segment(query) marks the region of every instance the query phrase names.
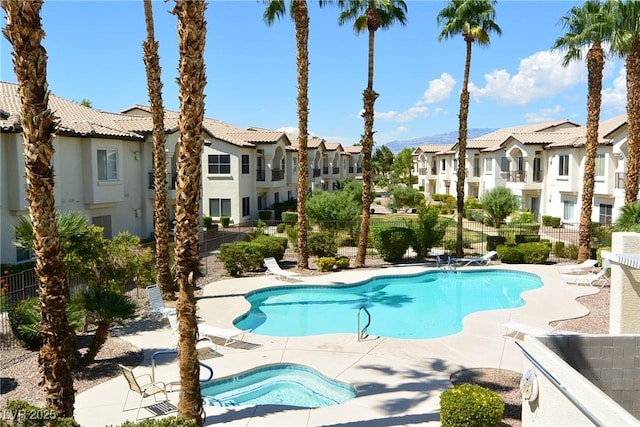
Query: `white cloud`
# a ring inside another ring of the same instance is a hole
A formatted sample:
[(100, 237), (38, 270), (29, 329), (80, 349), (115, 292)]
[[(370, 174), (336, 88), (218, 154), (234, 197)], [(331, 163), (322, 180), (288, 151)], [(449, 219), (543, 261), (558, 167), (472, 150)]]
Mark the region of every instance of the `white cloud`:
[(489, 97), (504, 105), (523, 105), (537, 99), (552, 97), (584, 80), (585, 82), (586, 68), (583, 61), (573, 61), (566, 67), (562, 66), (563, 53), (556, 51), (541, 51), (521, 60), (517, 74), (512, 76), (506, 69), (495, 70), (484, 75), (486, 83), (484, 87), (479, 87), (470, 82), (469, 90), (472, 95), (478, 97)]
[(407, 111), (401, 112), (393, 111), (393, 110), (386, 112), (375, 112), (375, 118), (377, 119), (389, 121), (400, 122), (408, 122), (418, 117), (425, 117), (429, 115), (429, 109), (426, 107), (416, 105), (405, 110)]
[(296, 126), (288, 126), (284, 127), (281, 127), (275, 130), (278, 131), (284, 132), (288, 134), (298, 135), (299, 131), (299, 128)]
[(429, 83), (428, 89), (424, 92), (422, 101), (418, 103), (428, 104), (445, 101), (449, 96), (455, 85), (456, 81), (449, 73), (442, 73), (440, 78), (432, 80)]
[(626, 108), (626, 96), (627, 92), (626, 85), (626, 67), (622, 67), (619, 72), (617, 77), (613, 81), (613, 87), (603, 88), (602, 93), (602, 107), (616, 111), (624, 112)]
[(525, 114), (525, 117), (528, 123), (539, 123), (554, 120), (558, 118), (558, 115), (564, 111), (560, 105), (556, 105), (555, 107), (551, 108), (540, 109), (538, 112)]

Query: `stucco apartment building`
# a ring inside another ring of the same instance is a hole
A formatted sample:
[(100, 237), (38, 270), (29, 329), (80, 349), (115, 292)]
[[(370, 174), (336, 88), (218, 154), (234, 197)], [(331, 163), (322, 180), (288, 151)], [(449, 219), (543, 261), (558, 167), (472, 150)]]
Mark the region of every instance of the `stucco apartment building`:
[[(498, 187), (508, 187), (521, 201), (521, 207), (541, 216), (546, 215), (560, 217), (565, 224), (570, 226), (579, 222), (582, 200), (586, 134), (586, 128), (570, 121), (562, 120), (500, 129), (468, 141), (466, 164), (465, 195), (479, 198), (489, 190)], [(621, 115), (600, 123), (595, 170), (595, 183), (592, 216), (593, 221), (609, 225), (617, 216), (624, 203), (624, 190), (627, 152), (627, 138), (628, 132), (626, 115)], [(458, 166), (457, 145), (445, 146), (424, 144), (414, 150), (414, 167), (418, 175), (419, 185), (423, 187), (427, 198), (436, 193), (456, 195), (457, 171)]]
[[(152, 138), (152, 120), (148, 106), (134, 106), (120, 113), (114, 113), (95, 110), (50, 94), (50, 107), (59, 118), (60, 126), (54, 138), (55, 201), (59, 211), (77, 211), (86, 215), (91, 223), (103, 227), (105, 236), (112, 237), (125, 230), (146, 239), (152, 235), (155, 191), (153, 183)], [(202, 216), (229, 216), (233, 224), (257, 219), (259, 211), (272, 209), (273, 204), (297, 197), (298, 160), (297, 139), (279, 131), (256, 128), (241, 128), (206, 117), (203, 126)], [(19, 100), (16, 84), (0, 81), (0, 263), (14, 263), (29, 260), (31, 253), (17, 250), (13, 244), (15, 236), (14, 229), (21, 215), (28, 214)], [(337, 181), (349, 177), (358, 178), (362, 163), (359, 147), (343, 147), (338, 144), (328, 144), (317, 138), (310, 138), (308, 145), (309, 169), (309, 189), (332, 189)], [(176, 196), (177, 157), (179, 133), (177, 112), (166, 111), (165, 118), (169, 220), (173, 219)]]

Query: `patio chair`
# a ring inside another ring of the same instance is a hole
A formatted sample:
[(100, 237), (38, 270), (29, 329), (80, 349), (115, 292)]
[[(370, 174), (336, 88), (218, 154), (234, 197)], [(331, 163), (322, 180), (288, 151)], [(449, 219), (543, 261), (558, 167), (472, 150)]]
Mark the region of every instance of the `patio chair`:
[(559, 274), (578, 274), (593, 273), (598, 260), (592, 259), (588, 259), (580, 263), (559, 265), (557, 266)]
[(578, 274), (561, 274), (562, 279), (568, 284), (587, 285), (594, 286), (599, 283), (601, 288), (606, 284), (609, 283), (609, 277), (606, 275), (611, 265), (609, 259), (604, 259), (602, 269), (596, 273)]
[(478, 265), (480, 266), (485, 265), (485, 266), (489, 264), (491, 260), (498, 253), (495, 251), (491, 251), (480, 257), (474, 258), (451, 258), (451, 262), (459, 266), (463, 267), (471, 265)]
[(282, 270), (278, 263), (276, 259), (272, 257), (264, 258), (264, 264), (267, 268), (266, 273), (275, 275), (277, 277), (284, 278), (285, 280), (289, 278), (294, 277), (299, 275), (299, 273), (292, 271)]
[[(165, 399), (161, 402), (167, 402), (166, 406), (169, 411), (175, 410), (175, 406), (169, 403), (168, 402), (168, 397), (165, 382), (153, 382), (152, 378), (150, 374), (144, 374), (136, 377), (132, 369), (121, 365), (119, 366), (124, 377), (128, 384), (129, 389), (125, 398), (122, 411), (126, 411), (125, 409), (129, 395), (132, 392), (140, 396), (140, 400), (138, 404), (136, 416), (136, 421), (138, 420), (140, 409), (145, 398), (154, 397), (155, 402), (158, 402), (157, 397), (158, 394), (163, 394)], [(141, 381), (144, 377), (145, 381)]]
[(146, 291), (148, 296), (152, 311), (162, 314), (163, 316), (167, 316), (170, 314), (176, 314), (176, 309), (172, 307), (166, 307), (162, 298), (162, 293), (160, 287), (156, 285), (146, 287)]

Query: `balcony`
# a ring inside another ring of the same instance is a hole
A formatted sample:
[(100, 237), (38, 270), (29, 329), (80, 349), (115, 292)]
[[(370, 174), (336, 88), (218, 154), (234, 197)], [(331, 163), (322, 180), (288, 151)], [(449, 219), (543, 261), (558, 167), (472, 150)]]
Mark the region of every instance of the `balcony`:
[(349, 166), (348, 168), (348, 172), (349, 174), (353, 174), (355, 169), (354, 168), (353, 166)]
[(480, 177), (481, 175), (480, 171), (480, 167), (473, 167), (472, 172), (472, 176), (475, 177)]
[(329, 167), (327, 166), (323, 166), (322, 169), (322, 174), (324, 175), (328, 175), (329, 173)]
[(542, 183), (544, 178), (543, 173), (544, 172), (540, 169), (534, 169), (533, 172), (533, 182), (538, 183)]
[[(168, 173), (166, 177), (167, 179), (167, 190), (176, 190), (177, 173), (173, 173), (173, 174)], [(148, 174), (149, 178), (148, 189), (151, 190), (155, 190), (154, 173), (155, 172), (149, 172)]]
[(524, 171), (508, 171), (510, 172), (506, 172), (507, 183), (508, 182), (526, 182), (526, 172)]
[(615, 175), (615, 189), (625, 189), (626, 176), (626, 172), (616, 172)]
[(256, 172), (256, 180), (259, 181), (265, 181), (266, 179), (266, 173), (265, 169), (257, 169)]
[(315, 179), (316, 178), (321, 176), (321, 170), (318, 168), (314, 168), (313, 171), (312, 175)]
[(271, 180), (274, 181), (282, 181), (284, 178), (284, 170), (280, 169), (273, 169), (272, 172)]
[(427, 175), (428, 171), (428, 168), (421, 167), (423, 168), (418, 168), (418, 175)]
[(339, 175), (340, 171), (341, 170), (337, 167), (333, 167), (332, 170), (332, 174), (335, 175)]

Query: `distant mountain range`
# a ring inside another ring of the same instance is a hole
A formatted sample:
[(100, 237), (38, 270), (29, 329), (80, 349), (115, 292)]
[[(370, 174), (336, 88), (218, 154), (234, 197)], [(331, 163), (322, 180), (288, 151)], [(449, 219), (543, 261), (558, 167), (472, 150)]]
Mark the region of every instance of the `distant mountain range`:
[[(402, 149), (407, 147), (412, 148), (416, 148), (420, 145), (427, 144), (450, 144), (452, 145), (457, 142), (458, 136), (458, 131), (455, 131), (447, 133), (439, 134), (407, 140), (395, 140), (384, 144), (395, 154), (399, 153)], [(468, 129), (468, 139), (470, 139), (490, 133), (497, 129), (485, 128), (474, 128), (472, 129)]]

